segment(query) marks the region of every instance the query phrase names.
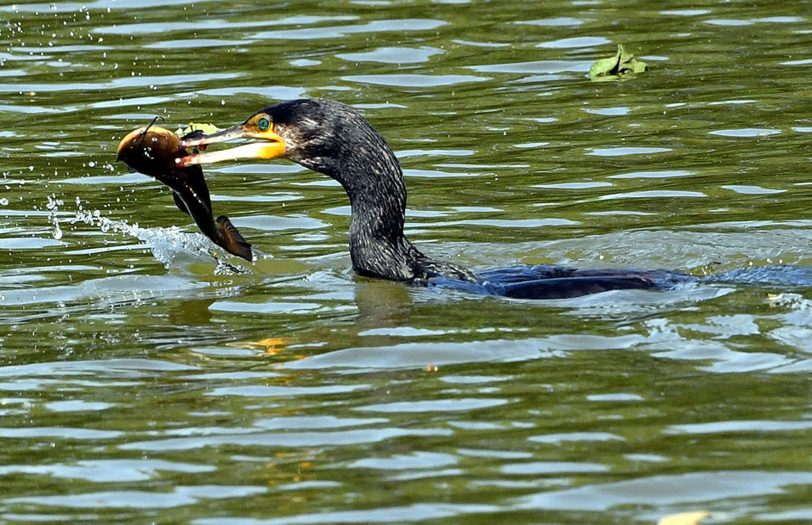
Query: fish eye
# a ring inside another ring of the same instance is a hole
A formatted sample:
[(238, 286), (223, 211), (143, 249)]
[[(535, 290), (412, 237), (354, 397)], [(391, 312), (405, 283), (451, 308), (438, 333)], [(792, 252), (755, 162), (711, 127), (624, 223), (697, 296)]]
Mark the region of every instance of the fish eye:
[(263, 117), (257, 120), (257, 126), (260, 131), (266, 131), (270, 128), (271, 124), (270, 120), (265, 117)]

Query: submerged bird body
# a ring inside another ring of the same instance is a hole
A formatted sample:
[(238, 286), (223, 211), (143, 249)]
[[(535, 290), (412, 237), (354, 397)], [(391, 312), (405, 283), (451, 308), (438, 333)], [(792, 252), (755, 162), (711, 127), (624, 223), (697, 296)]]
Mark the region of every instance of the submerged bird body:
[(349, 246), (353, 269), (360, 275), (479, 293), (531, 299), (563, 298), (620, 289), (666, 288), (696, 279), (685, 274), (660, 270), (647, 271), (625, 270), (583, 270), (554, 266), (520, 266), (483, 271), (478, 274), (453, 264), (435, 260), (423, 254), (404, 235), (406, 189), (400, 164), (386, 141), (356, 110), (335, 101), (302, 99), (283, 103), (258, 111), (240, 124), (226, 130), (184, 141), (183, 145), (189, 148), (240, 139), (251, 139), (256, 141), (229, 149), (192, 155), (181, 159), (181, 164), (188, 166), (247, 158), (269, 159), (283, 157), (335, 179), (345, 189), (351, 204), (351, 222), (349, 230)]
[(683, 273), (665, 270), (594, 269), (584, 270), (554, 265), (521, 265), (510, 267), (485, 270), (478, 273), (476, 283), (445, 278), (433, 278), (428, 281), (428, 286), (448, 288), (471, 293), (502, 296), (520, 299), (564, 299), (614, 290), (643, 289), (667, 289), (697, 281), (696, 277)]

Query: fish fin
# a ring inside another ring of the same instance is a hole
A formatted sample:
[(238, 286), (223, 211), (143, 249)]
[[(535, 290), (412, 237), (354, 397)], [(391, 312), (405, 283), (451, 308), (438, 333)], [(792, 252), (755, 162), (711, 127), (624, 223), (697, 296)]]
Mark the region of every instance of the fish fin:
[(230, 253), (243, 258), (249, 261), (253, 260), (251, 244), (246, 241), (237, 229), (226, 216), (220, 216), (216, 219), (217, 233), (217, 239), (216, 243)]

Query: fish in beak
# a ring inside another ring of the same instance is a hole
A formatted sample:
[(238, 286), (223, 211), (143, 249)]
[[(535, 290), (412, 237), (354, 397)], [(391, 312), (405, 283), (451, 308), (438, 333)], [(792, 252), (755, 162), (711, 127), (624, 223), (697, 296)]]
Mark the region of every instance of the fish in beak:
[[(209, 191), (201, 167), (196, 165), (183, 166), (180, 161), (188, 156), (188, 152), (181, 144), (181, 138), (166, 129), (151, 125), (136, 130), (128, 134), (120, 143), (117, 150), (117, 161), (121, 161), (136, 171), (152, 177), (172, 189), (175, 203), (179, 209), (193, 218), (200, 231), (216, 244), (220, 246), (230, 253), (251, 261), (253, 257), (250, 244), (246, 241), (226, 216), (220, 216), (215, 220), (213, 216)], [(190, 134), (185, 137), (197, 136)]]

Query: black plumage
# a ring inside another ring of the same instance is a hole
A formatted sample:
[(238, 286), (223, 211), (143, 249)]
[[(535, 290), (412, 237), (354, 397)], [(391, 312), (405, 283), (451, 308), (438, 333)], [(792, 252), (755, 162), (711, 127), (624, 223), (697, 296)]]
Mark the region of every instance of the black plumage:
[[(384, 139), (358, 111), (337, 101), (301, 99), (282, 103), (259, 111), (234, 128), (190, 142), (188, 146), (208, 144), (232, 138), (253, 138), (261, 140), (267, 135), (284, 144), (284, 153), (262, 154), (262, 158), (282, 156), (307, 168), (324, 174), (339, 182), (349, 197), (352, 211), (349, 232), (349, 246), (353, 269), (361, 275), (430, 286), (439, 286), (477, 293), (531, 299), (565, 298), (612, 290), (662, 288), (695, 279), (685, 274), (660, 270), (647, 271), (610, 269), (604, 270), (583, 270), (554, 266), (520, 266), (475, 272), (450, 263), (436, 260), (424, 254), (404, 236), (404, 226), (407, 194), (401, 167), (391, 148)], [(247, 157), (245, 153), (228, 156), (203, 153), (188, 163), (205, 163)], [(263, 118), (272, 121), (272, 131), (261, 130)]]

